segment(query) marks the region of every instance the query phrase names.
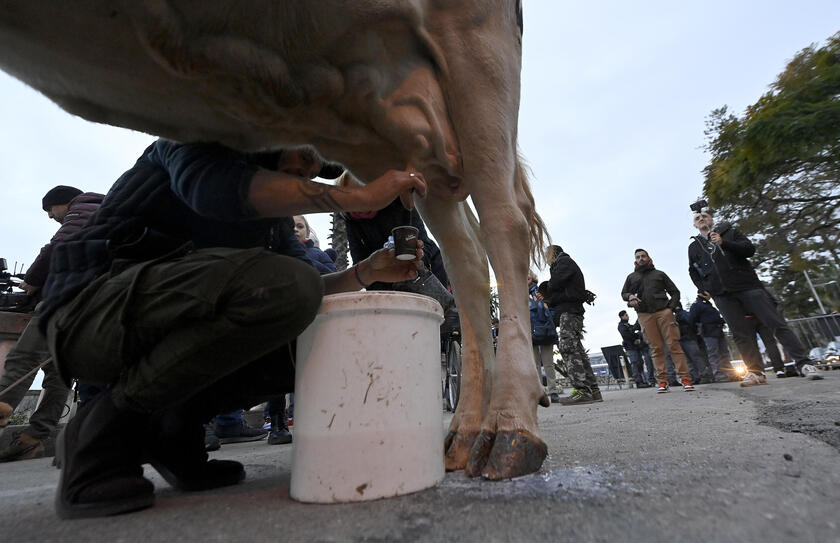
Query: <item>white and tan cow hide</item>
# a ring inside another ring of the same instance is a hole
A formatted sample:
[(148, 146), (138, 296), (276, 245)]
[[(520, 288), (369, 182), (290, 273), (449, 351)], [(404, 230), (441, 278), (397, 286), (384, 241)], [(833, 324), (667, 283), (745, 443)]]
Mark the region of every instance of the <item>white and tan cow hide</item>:
[[(521, 11), (518, 0), (251, 0), (247, 1), (170, 0), (78, 1), (8, 0), (0, 11), (0, 67), (48, 96), (67, 111), (90, 120), (140, 130), (178, 141), (217, 141), (242, 150), (270, 149), (295, 144), (313, 144), (329, 159), (343, 163), (361, 179), (372, 180), (390, 168), (421, 170), (430, 184), (429, 196), (417, 206), (441, 246), (462, 319), (464, 364), (461, 399), (450, 428), (445, 455), (447, 467), (498, 480), (539, 470), (547, 451), (538, 433), (536, 407), (547, 401), (537, 379), (532, 356), (526, 282), (530, 252), (542, 245), (543, 232), (517, 153), (517, 122), (520, 95)], [(495, 358), (488, 329), (489, 304), (487, 256), (496, 274), (501, 305), (499, 352)], [(463, 201), (471, 194), (479, 221)]]

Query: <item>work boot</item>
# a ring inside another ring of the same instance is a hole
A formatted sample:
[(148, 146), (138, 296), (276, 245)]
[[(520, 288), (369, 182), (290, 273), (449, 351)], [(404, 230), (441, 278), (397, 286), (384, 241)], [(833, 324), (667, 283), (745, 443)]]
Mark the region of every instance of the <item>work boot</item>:
[(596, 388), (593, 388), (591, 393), (592, 397), (595, 402), (603, 402), (603, 397), (601, 392), (599, 388), (595, 387)]
[(284, 417), (280, 415), (275, 415), (271, 417), (271, 430), (268, 437), (268, 444), (272, 445), (281, 444), (287, 444), (293, 441), (292, 435), (289, 431), (285, 423)]
[(147, 432), (144, 459), (152, 465), (171, 486), (182, 491), (199, 491), (237, 484), (245, 478), (245, 470), (241, 463), (230, 460), (208, 460), (206, 449), (205, 430), (200, 421), (191, 422), (189, 417), (179, 408), (172, 408), (160, 415), (155, 416)]
[(63, 519), (107, 516), (125, 513), (150, 507), (154, 504), (154, 487), (151, 482), (144, 478), (140, 460), (143, 433), (136, 430), (147, 424), (146, 416), (117, 409), (112, 400), (110, 391), (105, 391), (77, 413), (66, 426), (58, 443), (56, 452), (62, 467), (55, 500), (56, 512)]
[(39, 458), (44, 457), (44, 439), (35, 438), (20, 430), (13, 438), (7, 447), (0, 451), (0, 462), (7, 462)]

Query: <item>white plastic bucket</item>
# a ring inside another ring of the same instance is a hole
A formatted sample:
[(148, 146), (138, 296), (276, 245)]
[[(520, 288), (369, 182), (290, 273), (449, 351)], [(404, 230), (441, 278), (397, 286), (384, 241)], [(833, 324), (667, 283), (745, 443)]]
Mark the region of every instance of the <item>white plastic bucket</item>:
[(326, 296), (315, 320), (297, 340), (294, 441), (290, 496), (302, 502), (329, 503), (363, 501), (406, 494), (437, 485), (444, 477), (440, 371), (440, 349), (439, 328), (444, 314), (439, 303), (429, 297), (399, 292), (362, 292)]

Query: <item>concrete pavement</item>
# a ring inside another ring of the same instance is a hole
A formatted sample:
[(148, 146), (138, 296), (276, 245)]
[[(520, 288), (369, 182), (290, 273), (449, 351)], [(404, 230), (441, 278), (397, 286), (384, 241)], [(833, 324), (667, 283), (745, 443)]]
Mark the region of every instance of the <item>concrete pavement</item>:
[(58, 473), (46, 459), (0, 464), (0, 540), (11, 543), (54, 541), (298, 541), (302, 542), (481, 541), (655, 541), (840, 542), (840, 372), (828, 372), (822, 381), (768, 377), (768, 385), (744, 390), (734, 383), (699, 386), (694, 394), (677, 390), (659, 396), (652, 389), (607, 391), (604, 402), (584, 406), (539, 408), (541, 430), (551, 452), (540, 473), (501, 483), (466, 478), (460, 473), (450, 473), (439, 487), (403, 497), (349, 505), (307, 505), (289, 499), (291, 446), (270, 446), (263, 442), (227, 445), (211, 456), (243, 461), (249, 475), (244, 483), (227, 489), (190, 494), (175, 493), (148, 465), (146, 471), (158, 489), (156, 507), (138, 513), (102, 519), (58, 521), (52, 503)]

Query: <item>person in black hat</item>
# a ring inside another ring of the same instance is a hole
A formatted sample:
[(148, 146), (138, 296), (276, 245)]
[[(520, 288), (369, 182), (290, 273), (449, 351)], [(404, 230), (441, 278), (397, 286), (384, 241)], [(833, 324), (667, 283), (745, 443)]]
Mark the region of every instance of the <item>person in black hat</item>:
[(246, 154), (214, 143), (179, 144), (158, 139), (113, 185), (99, 210), (85, 227), (53, 251), (51, 272), (44, 290), (44, 317), (50, 349), (63, 379), (75, 378), (108, 387), (67, 424), (61, 458), (62, 469), (55, 504), (61, 518), (92, 517), (119, 514), (148, 507), (154, 504), (154, 486), (143, 475), (141, 464), (149, 463), (173, 486), (181, 490), (201, 490), (239, 483), (246, 476), (241, 463), (206, 458), (203, 422), (217, 414), (275, 399), (294, 390), (293, 340), (314, 320), (324, 294), (362, 289), (375, 281), (392, 282), (417, 278), (421, 244), (415, 261), (397, 261), (393, 250), (380, 250), (345, 271), (319, 276), (295, 235), (291, 216), (314, 212), (379, 210), (400, 195), (426, 197), (426, 182), (420, 173), (391, 170), (361, 188), (341, 188), (311, 180), (323, 167), (315, 150), (293, 149), (278, 153)]
[[(36, 300), (48, 274), (51, 255), (54, 247), (80, 229), (98, 207), (103, 197), (96, 193), (85, 193), (74, 187), (60, 185), (47, 192), (42, 200), (42, 207), (48, 216), (62, 224), (49, 243), (44, 246), (26, 273), (20, 287), (28, 293), (30, 297)], [(44, 365), (43, 397), (29, 419), (29, 424), (16, 432), (0, 451), (0, 462), (6, 462), (38, 458), (44, 455), (46, 441), (54, 431), (64, 409), (69, 390), (59, 377), (53, 364)], [(39, 328), (38, 306), (36, 312), (5, 359), (4, 370), (0, 378), (0, 400), (0, 426), (12, 415), (34, 380), (36, 373), (24, 378), (49, 357), (46, 339)]]

